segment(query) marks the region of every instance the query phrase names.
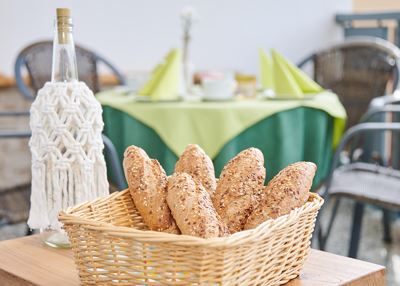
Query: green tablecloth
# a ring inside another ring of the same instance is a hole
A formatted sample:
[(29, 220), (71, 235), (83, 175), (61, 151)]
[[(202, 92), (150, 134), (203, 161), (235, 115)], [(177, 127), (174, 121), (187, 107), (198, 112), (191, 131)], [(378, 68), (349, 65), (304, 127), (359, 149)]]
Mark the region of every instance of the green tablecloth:
[(293, 162), (303, 160), (314, 161), (319, 167), (314, 183), (318, 184), (327, 174), (334, 143), (338, 141), (343, 130), (346, 116), (343, 107), (334, 94), (325, 93), (312, 100), (268, 101), (252, 101), (209, 103), (183, 102), (165, 103), (142, 103), (136, 102), (131, 98), (112, 92), (105, 92), (97, 96), (103, 106), (103, 115), (105, 123), (104, 133), (113, 141), (121, 158), (124, 150), (129, 145), (133, 144), (144, 148), (150, 156), (159, 160), (169, 175), (172, 171), (179, 154), (188, 143), (196, 143), (202, 146), (213, 159), (217, 176), (228, 160), (244, 149), (252, 146), (260, 149), (264, 152), (268, 180), (281, 169)]

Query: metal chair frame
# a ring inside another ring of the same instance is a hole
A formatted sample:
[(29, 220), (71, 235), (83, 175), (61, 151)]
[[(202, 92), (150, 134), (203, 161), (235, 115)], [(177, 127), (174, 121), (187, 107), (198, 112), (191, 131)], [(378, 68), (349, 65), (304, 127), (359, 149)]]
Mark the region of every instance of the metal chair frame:
[[(394, 133), (400, 133), (400, 123), (394, 123), (382, 122), (380, 123), (361, 123), (354, 126), (347, 130), (335, 152), (332, 162), (330, 172), (326, 181), (326, 186), (324, 190), (321, 194), (325, 200), (325, 204), (326, 206), (330, 198), (329, 192), (333, 177), (334, 172), (340, 161), (340, 156), (347, 144), (351, 142), (351, 140), (357, 139), (362, 133), (375, 132), (390, 131)], [(355, 258), (357, 255), (361, 229), (361, 225), (364, 208), (364, 204), (356, 201), (353, 216), (352, 231), (348, 255)], [(318, 236), (318, 240), (320, 249), (324, 250), (330, 233), (338, 210), (340, 196), (335, 196), (336, 200), (332, 212), (327, 228), (326, 233), (323, 233), (318, 219), (316, 226), (316, 232)], [(364, 121), (368, 120), (377, 114), (384, 113), (400, 113), (400, 109), (399, 106), (385, 106), (384, 108), (371, 110), (364, 115), (363, 119)], [(390, 240), (390, 212), (385, 209), (383, 213), (384, 234), (386, 242)], [(322, 207), (320, 214), (326, 208)]]

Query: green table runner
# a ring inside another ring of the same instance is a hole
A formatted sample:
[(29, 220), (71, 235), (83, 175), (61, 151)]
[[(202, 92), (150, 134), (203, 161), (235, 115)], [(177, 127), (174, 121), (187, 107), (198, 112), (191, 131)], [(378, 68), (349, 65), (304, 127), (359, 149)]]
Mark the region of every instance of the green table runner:
[(338, 141), (343, 130), (346, 115), (342, 106), (335, 95), (330, 93), (324, 93), (312, 100), (268, 101), (249, 101), (214, 103), (176, 102), (172, 103), (139, 103), (126, 96), (120, 95), (114, 92), (105, 92), (98, 95), (99, 100), (103, 105), (103, 113), (105, 124), (105, 134), (109, 136), (114, 143), (121, 158), (126, 147), (132, 144), (142, 147), (148, 152), (150, 156), (159, 160), (169, 175), (172, 171), (178, 155), (188, 143), (196, 143), (202, 146), (213, 159), (218, 176), (226, 162), (240, 151), (249, 147), (257, 147), (263, 151), (265, 158), (268, 179), (275, 175), (278, 171), (294, 161), (306, 160), (315, 162), (319, 167), (314, 183), (318, 184), (327, 174), (333, 145)]

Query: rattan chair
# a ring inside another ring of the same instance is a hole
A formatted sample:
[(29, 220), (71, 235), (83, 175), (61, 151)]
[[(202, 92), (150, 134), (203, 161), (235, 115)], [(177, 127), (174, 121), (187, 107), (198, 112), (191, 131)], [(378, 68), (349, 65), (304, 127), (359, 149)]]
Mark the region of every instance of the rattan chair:
[[(52, 41), (45, 41), (32, 44), (22, 50), (17, 57), (15, 65), (15, 77), (17, 86), (20, 91), (26, 98), (31, 99), (35, 97), (37, 92), (45, 83), (51, 79), (52, 54), (53, 46)], [(101, 88), (99, 80), (99, 66), (103, 65), (111, 71), (117, 79), (119, 84), (125, 84), (125, 79), (121, 73), (108, 61), (94, 52), (76, 45), (75, 48), (76, 53), (79, 79), (85, 82), (91, 90), (95, 93), (99, 92)], [(24, 83), (22, 71), (25, 66), (29, 77), (29, 87)]]
[[(392, 133), (392, 142), (397, 141), (400, 137), (400, 123), (384, 122), (368, 122), (377, 115), (400, 114), (400, 106), (392, 105), (388, 105), (380, 109), (371, 110), (363, 116), (362, 121), (368, 123), (361, 123), (350, 128), (344, 135), (335, 153), (332, 163), (332, 167), (322, 195), (326, 201), (325, 205), (327, 205), (328, 200), (333, 199), (334, 203), (333, 209), (326, 229), (322, 229), (319, 222), (317, 225), (317, 230), (319, 245), (321, 249), (325, 249), (326, 243), (330, 235), (334, 220), (336, 216), (339, 204), (341, 198), (349, 198), (355, 201), (355, 205), (353, 213), (353, 219), (350, 243), (348, 256), (355, 258), (357, 255), (360, 237), (363, 214), (365, 204), (373, 205), (383, 210), (384, 240), (390, 243), (390, 211), (400, 211), (400, 171), (393, 168), (393, 164), (388, 165), (383, 162), (381, 166), (379, 162), (371, 163), (366, 162), (364, 157), (362, 161), (351, 161), (347, 164), (339, 166), (341, 153), (347, 146), (351, 153), (354, 149), (360, 145), (357, 141), (363, 140), (362, 136), (368, 135), (368, 140), (374, 137), (383, 137), (382, 131), (387, 131)], [(324, 207), (320, 212), (320, 216), (325, 214)]]
[(337, 94), (347, 111), (348, 117), (347, 126), (350, 127), (358, 123), (361, 117), (367, 110), (371, 100), (386, 93), (391, 93), (397, 88), (398, 84), (400, 49), (391, 43), (382, 39), (370, 37), (352, 37), (342, 43), (338, 44), (317, 52), (309, 56), (298, 64), (299, 68), (304, 68), (309, 64), (313, 66), (313, 78), (323, 87), (331, 90)]

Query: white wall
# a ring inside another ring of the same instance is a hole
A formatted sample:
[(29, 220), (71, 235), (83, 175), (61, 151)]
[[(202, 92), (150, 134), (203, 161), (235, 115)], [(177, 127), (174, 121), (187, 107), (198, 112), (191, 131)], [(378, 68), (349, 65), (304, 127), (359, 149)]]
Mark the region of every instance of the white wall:
[(123, 71), (149, 70), (169, 49), (180, 45), (180, 27), (179, 14), (182, 8), (189, 5), (195, 7), (200, 19), (193, 31), (192, 60), (196, 68), (202, 69), (207, 68), (232, 69), (248, 72), (257, 72), (258, 66), (257, 47), (269, 48), (274, 47), (293, 60), (297, 61), (312, 51), (340, 39), (342, 35), (341, 30), (334, 22), (334, 14), (338, 12), (350, 12), (352, 5), (351, 0), (210, 0), (72, 0), (0, 0), (0, 73), (12, 74), (15, 57), (21, 48), (34, 41), (52, 37), (53, 30), (52, 26), (56, 7), (68, 7), (72, 9), (75, 26), (75, 41), (95, 50), (108, 58)]

